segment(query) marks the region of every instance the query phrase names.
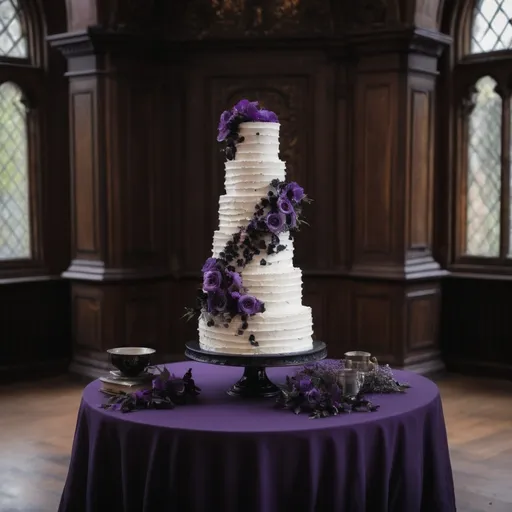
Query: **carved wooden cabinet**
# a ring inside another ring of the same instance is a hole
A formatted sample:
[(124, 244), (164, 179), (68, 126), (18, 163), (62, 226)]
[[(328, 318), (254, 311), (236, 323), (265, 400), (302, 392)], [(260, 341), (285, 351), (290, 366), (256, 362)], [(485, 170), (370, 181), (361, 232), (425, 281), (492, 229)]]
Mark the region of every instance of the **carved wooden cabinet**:
[[(330, 356), (339, 357), (348, 349), (368, 349), (384, 362), (421, 369), (439, 368), (438, 326), (442, 270), (432, 255), (433, 223), (434, 107), (437, 58), (447, 41), (437, 32), (410, 28), (416, 12), (398, 2), (366, 1), (351, 10), (348, 2), (284, 0), (160, 2), (147, 2), (144, 18), (138, 15), (136, 0), (108, 13), (96, 8), (97, 27), (51, 38), (68, 57), (70, 88), (70, 119), (73, 175), (73, 259), (65, 276), (72, 281), (75, 371), (94, 374), (106, 366), (105, 349), (122, 344), (155, 346), (162, 359), (182, 358), (184, 341), (196, 337), (196, 326), (180, 320), (185, 307), (192, 303), (204, 259), (210, 255), (213, 231), (217, 228), (218, 196), (223, 193), (223, 159), (215, 138), (219, 114), (243, 97), (258, 100), (281, 117), (281, 158), (287, 162), (288, 177), (301, 183), (314, 201), (305, 212), (310, 225), (297, 236), (296, 263), (304, 270), (304, 303), (313, 307), (316, 338), (328, 342)], [(81, 28), (79, 19), (69, 21), (75, 29)]]

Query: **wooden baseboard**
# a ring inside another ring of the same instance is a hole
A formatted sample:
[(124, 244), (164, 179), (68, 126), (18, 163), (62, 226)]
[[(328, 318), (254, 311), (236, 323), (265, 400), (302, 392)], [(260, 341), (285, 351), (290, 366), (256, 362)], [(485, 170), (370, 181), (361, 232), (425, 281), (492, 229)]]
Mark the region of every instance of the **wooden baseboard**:
[(43, 361), (35, 361), (10, 365), (0, 366), (0, 383), (2, 384), (16, 382), (27, 381), (67, 374), (70, 360), (66, 357), (61, 359)]
[(451, 359), (448, 358), (446, 362), (446, 367), (449, 372), (471, 375), (495, 378), (496, 379), (501, 379), (512, 380), (512, 362), (489, 362), (473, 360)]

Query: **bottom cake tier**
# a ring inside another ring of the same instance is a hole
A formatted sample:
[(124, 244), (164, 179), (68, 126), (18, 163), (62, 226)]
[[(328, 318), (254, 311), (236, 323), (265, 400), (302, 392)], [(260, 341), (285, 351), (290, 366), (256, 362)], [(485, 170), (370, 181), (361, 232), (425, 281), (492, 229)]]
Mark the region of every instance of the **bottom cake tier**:
[[(217, 325), (209, 327), (203, 317), (200, 318), (198, 327), (200, 347), (204, 350), (215, 352), (233, 354), (287, 354), (311, 350), (313, 345), (312, 335), (313, 329), (311, 308), (307, 306), (296, 306), (277, 312), (268, 312), (260, 313), (250, 317), (248, 321), (249, 327), (240, 335), (241, 321), (237, 318), (233, 319), (227, 327)], [(258, 346), (251, 345), (249, 338), (252, 334)]]

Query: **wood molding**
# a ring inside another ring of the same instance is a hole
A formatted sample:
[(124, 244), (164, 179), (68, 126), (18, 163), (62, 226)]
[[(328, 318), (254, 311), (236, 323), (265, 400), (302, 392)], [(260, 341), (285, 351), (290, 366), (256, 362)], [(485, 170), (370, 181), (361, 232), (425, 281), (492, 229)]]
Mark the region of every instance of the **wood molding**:
[[(380, 276), (395, 279), (436, 279), (447, 274), (433, 257), (434, 207), (435, 87), (437, 58), (446, 40), (442, 35), (423, 30), (378, 32), (372, 39), (367, 34), (351, 40), (359, 57), (355, 69), (355, 110), (353, 166), (359, 171), (353, 173), (354, 215), (355, 220), (353, 237), (351, 274), (355, 276)], [(401, 59), (398, 48), (409, 47), (409, 59)]]

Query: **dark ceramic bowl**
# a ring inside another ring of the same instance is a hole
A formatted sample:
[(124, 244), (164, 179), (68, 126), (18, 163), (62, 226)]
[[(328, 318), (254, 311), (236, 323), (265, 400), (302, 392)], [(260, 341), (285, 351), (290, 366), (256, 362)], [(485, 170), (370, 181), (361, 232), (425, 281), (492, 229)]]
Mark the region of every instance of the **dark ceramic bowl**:
[(107, 350), (110, 357), (111, 364), (115, 367), (124, 375), (128, 377), (135, 377), (141, 374), (151, 363), (151, 356), (155, 353), (154, 349), (143, 347), (120, 347)]

